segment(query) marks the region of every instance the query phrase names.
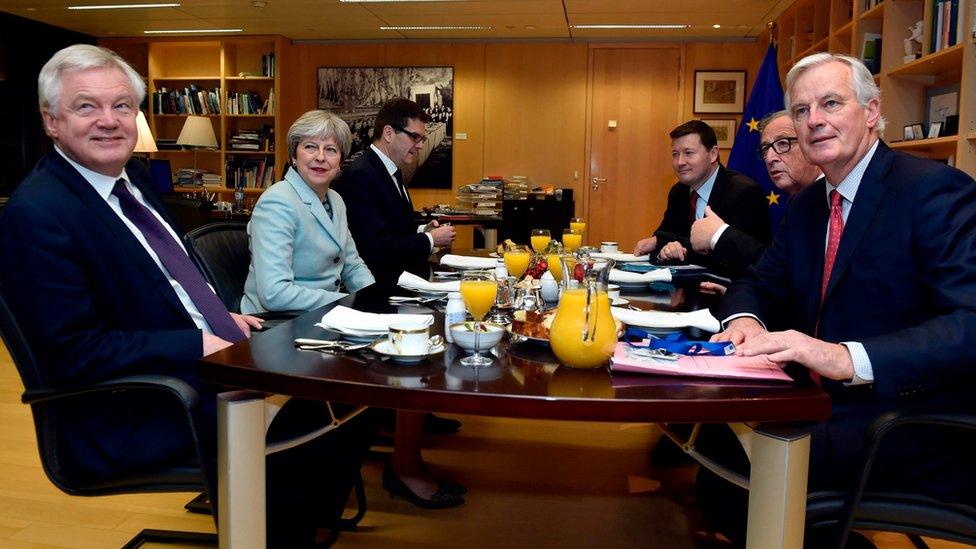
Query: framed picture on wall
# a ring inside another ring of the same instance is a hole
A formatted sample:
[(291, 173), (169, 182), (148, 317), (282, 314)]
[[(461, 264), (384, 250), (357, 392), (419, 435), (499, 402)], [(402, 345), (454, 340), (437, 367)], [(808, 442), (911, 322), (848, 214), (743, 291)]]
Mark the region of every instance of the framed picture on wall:
[(454, 106), (453, 99), (454, 67), (318, 67), (317, 72), (317, 107), (336, 114), (348, 123), (354, 140), (349, 156), (343, 161), (344, 166), (359, 157), (370, 145), (373, 126), (380, 107), (389, 99), (403, 97), (413, 100), (426, 112), (429, 118), (426, 128), (426, 140), (417, 155), (414, 170), (404, 169), (404, 179), (412, 188), (452, 188), (453, 156), (452, 137)]
[(707, 124), (715, 130), (717, 138), (717, 144), (720, 149), (731, 149), (734, 143), (736, 127), (736, 119), (703, 119), (700, 120)]
[(695, 71), (694, 102), (694, 113), (742, 113), (744, 109), (745, 95), (746, 70), (739, 71)]

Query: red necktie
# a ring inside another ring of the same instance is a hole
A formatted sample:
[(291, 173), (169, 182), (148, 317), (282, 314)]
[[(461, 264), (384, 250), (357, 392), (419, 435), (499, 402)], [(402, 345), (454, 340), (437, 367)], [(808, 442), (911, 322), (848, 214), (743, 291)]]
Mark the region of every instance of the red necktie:
[(837, 190), (832, 190), (829, 196), (831, 201), (828, 235), (828, 239), (826, 248), (821, 293), (821, 298), (824, 298), (828, 284), (835, 261), (844, 226), (842, 211), (842, 202), (843, 198)]
[(698, 195), (696, 190), (692, 189), (690, 193), (689, 200), (690, 207), (689, 218), (689, 222), (693, 224), (696, 219), (696, 207), (697, 203)]

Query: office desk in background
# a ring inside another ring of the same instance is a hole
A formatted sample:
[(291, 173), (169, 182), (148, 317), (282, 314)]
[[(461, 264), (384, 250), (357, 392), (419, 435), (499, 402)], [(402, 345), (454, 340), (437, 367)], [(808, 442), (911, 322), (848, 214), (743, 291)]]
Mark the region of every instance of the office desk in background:
[[(265, 415), (264, 392), (398, 409), (520, 418), (647, 423), (709, 423), (752, 422), (760, 424), (752, 449), (752, 483), (749, 510), (749, 548), (802, 547), (810, 435), (787, 427), (783, 423), (826, 420), (830, 413), (830, 399), (818, 386), (778, 385), (662, 377), (611, 376), (608, 370), (578, 371), (560, 367), (548, 348), (534, 343), (502, 343), (494, 349), (495, 363), (478, 371), (459, 365), (460, 349), (450, 345), (447, 351), (417, 365), (405, 366), (373, 358), (367, 354), (342, 356), (294, 349), (295, 337), (328, 337), (325, 331), (314, 326), (331, 305), (306, 314), (200, 360), (200, 379), (244, 390), (222, 394), (218, 404), (221, 513), (218, 527), (221, 547), (239, 549), (264, 546), (265, 533), (264, 433)], [(431, 332), (440, 333), (444, 322), (435, 321)], [(354, 295), (338, 302), (354, 307)]]

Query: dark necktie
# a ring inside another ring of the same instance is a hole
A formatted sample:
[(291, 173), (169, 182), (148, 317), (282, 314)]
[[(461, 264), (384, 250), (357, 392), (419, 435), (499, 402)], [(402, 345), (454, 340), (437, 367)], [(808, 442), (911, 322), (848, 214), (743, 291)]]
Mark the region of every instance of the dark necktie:
[(151, 211), (136, 200), (126, 187), (124, 179), (118, 179), (111, 193), (118, 198), (124, 215), (137, 227), (173, 279), (178, 282), (207, 322), (216, 336), (234, 343), (245, 339), (245, 335), (237, 325), (225, 306), (207, 284), (184, 250)]
[(689, 216), (689, 222), (694, 223), (696, 219), (696, 210), (698, 195), (696, 190), (692, 189), (690, 193), (689, 200), (690, 209)]
[(408, 204), (412, 205), (412, 201), (411, 201), (403, 180), (402, 173), (398, 168), (394, 173), (395, 178), (401, 195)]

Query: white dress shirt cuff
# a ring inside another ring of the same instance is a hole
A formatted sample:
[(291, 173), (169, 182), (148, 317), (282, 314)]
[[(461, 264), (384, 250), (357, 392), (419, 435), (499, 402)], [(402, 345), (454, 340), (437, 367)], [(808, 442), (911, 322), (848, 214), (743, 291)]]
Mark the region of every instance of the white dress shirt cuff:
[(435, 248), (434, 243), (434, 238), (430, 232), (425, 232), (424, 234), (426, 235), (430, 243), (430, 248), (432, 254), (434, 249)]
[(725, 231), (730, 226), (726, 223), (719, 227), (714, 234), (711, 239), (709, 249), (714, 250), (720, 238)]
[(738, 318), (746, 317), (751, 318), (757, 321), (762, 327), (765, 331), (767, 329), (763, 322), (756, 316), (750, 313), (736, 313), (728, 317), (721, 322), (723, 329), (727, 329), (730, 322)]
[(874, 378), (873, 373), (873, 368), (869, 357), (863, 345), (858, 342), (841, 342), (841, 345), (846, 347), (852, 359), (854, 371), (854, 375), (851, 381), (844, 383), (849, 386), (860, 385), (873, 383)]

